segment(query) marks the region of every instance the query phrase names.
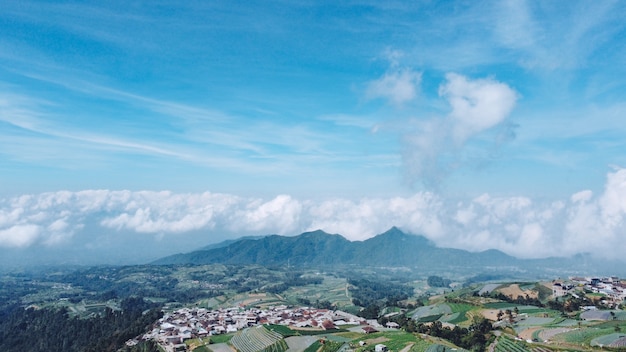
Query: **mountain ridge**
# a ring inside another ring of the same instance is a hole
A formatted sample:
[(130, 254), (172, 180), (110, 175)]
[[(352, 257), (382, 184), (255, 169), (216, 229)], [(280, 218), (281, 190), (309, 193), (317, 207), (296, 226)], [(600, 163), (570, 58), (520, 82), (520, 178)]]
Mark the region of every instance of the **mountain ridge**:
[(514, 257), (496, 249), (492, 249), (476, 252), (453, 248), (437, 247), (432, 241), (421, 235), (407, 234), (395, 226), (387, 231), (363, 241), (350, 241), (338, 234), (330, 234), (320, 230), (305, 232), (296, 236), (269, 235), (265, 236), (249, 236), (212, 245), (216, 248), (205, 249), (169, 256), (153, 261), (153, 265), (228, 264), (241, 265), (256, 264), (268, 266), (317, 267), (344, 265), (356, 265), (366, 267), (410, 268), (431, 272), (443, 272), (450, 270), (467, 273), (507, 271), (518, 273), (534, 273), (538, 275), (626, 275), (622, 262), (596, 258), (589, 254), (580, 254), (569, 257), (552, 257), (536, 259), (523, 259)]
[(224, 245), (218, 245), (214, 248), (205, 247), (199, 250), (165, 257), (151, 263), (156, 265), (179, 264), (211, 264), (215, 263), (230, 264), (299, 265), (329, 265), (346, 264), (392, 266), (438, 266), (461, 265), (493, 266), (518, 264), (518, 259), (497, 250), (474, 253), (458, 249), (436, 247), (433, 242), (423, 236), (406, 234), (395, 226), (387, 231), (371, 238), (361, 241), (350, 241), (338, 234), (330, 234), (320, 230), (305, 232), (296, 236), (282, 236), (278, 235), (258, 236), (232, 240)]

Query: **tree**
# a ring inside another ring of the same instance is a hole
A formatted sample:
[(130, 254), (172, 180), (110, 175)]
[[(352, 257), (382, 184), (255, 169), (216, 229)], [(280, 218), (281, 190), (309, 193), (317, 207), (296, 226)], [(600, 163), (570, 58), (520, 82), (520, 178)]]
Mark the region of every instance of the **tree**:
[(372, 304), (361, 310), (359, 314), (364, 318), (369, 319), (377, 319), (379, 315), (380, 309), (377, 304)]
[(511, 309), (506, 309), (505, 313), (507, 316), (509, 320), (509, 322), (513, 323), (513, 313)]

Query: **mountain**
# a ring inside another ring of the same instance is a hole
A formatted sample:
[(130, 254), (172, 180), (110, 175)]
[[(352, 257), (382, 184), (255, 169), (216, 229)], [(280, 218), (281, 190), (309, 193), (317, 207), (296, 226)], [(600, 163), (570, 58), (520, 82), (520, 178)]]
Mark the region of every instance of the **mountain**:
[(406, 267), (431, 272), (444, 272), (450, 270), (460, 273), (470, 274), (479, 272), (488, 276), (497, 272), (507, 272), (516, 275), (540, 276), (605, 275), (626, 275), (624, 263), (595, 257), (590, 254), (581, 254), (571, 257), (554, 257), (538, 259), (519, 259), (493, 249), (476, 253), (458, 249), (438, 247), (424, 236), (407, 234), (394, 227), (386, 232), (364, 241), (350, 241), (337, 234), (329, 234), (320, 230), (305, 233), (295, 236), (282, 236), (276, 235), (249, 237), (227, 241), (192, 252), (165, 257), (151, 263), (158, 265), (181, 264), (257, 264), (269, 266), (286, 266), (301, 267), (310, 266), (321, 267), (326, 266), (349, 265), (385, 267)]
[(289, 237), (285, 236), (273, 235), (257, 238), (243, 238), (215, 248), (206, 247), (200, 250), (166, 257), (152, 263), (157, 265), (178, 264), (209, 264), (213, 263), (309, 266), (340, 265), (350, 264), (367, 266), (412, 267), (483, 266), (504, 266), (519, 265), (519, 260), (496, 250), (474, 253), (463, 250), (437, 247), (423, 236), (409, 235), (394, 227), (386, 232), (364, 241), (350, 241), (337, 234), (329, 234), (320, 230)]
[(260, 239), (267, 236), (245, 236), (240, 238), (227, 240), (220, 242), (208, 245), (199, 249), (200, 250), (208, 250), (227, 247), (228, 246), (236, 242), (243, 240), (253, 240)]

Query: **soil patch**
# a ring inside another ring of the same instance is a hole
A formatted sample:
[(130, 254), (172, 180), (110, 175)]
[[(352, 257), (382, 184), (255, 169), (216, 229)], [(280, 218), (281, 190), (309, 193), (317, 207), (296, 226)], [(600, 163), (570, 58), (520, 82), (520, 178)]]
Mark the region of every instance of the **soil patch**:
[(496, 309), (484, 309), (480, 311), (480, 314), (485, 317), (485, 318), (493, 321), (497, 321), (498, 319), (497, 314), (502, 310)]
[(524, 340), (532, 340), (533, 338), (533, 333), (538, 330), (543, 329), (540, 327), (534, 327), (521, 331), (518, 336)]
[(522, 290), (519, 286), (518, 284), (513, 284), (506, 287), (499, 289), (498, 291), (505, 295), (513, 298), (514, 299), (518, 297), (519, 296), (525, 297), (527, 295), (531, 298), (538, 298), (538, 293), (537, 291), (529, 290)]

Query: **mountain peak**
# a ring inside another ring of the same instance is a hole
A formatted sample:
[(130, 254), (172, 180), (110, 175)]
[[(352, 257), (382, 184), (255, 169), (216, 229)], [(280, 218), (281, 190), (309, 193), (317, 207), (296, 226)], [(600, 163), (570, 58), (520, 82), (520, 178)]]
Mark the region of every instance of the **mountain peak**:
[[(461, 250), (438, 248), (425, 237), (405, 233), (397, 227), (393, 227), (383, 233), (364, 241), (350, 241), (338, 234), (330, 234), (322, 230), (315, 230), (295, 236), (267, 236), (259, 239), (235, 241), (224, 247), (190, 253), (157, 261), (158, 264), (179, 263), (207, 264), (212, 263), (235, 264), (262, 264), (281, 265), (289, 262), (292, 265), (331, 265), (342, 264), (433, 267), (442, 265), (497, 264), (489, 255), (472, 254)], [(498, 255), (496, 261), (502, 261), (502, 256)], [(441, 262), (441, 258), (448, 258), (445, 263)]]
[(312, 237), (321, 236), (327, 236), (332, 235), (320, 229), (317, 229), (317, 230), (305, 232), (300, 235), (301, 236), (308, 236)]

